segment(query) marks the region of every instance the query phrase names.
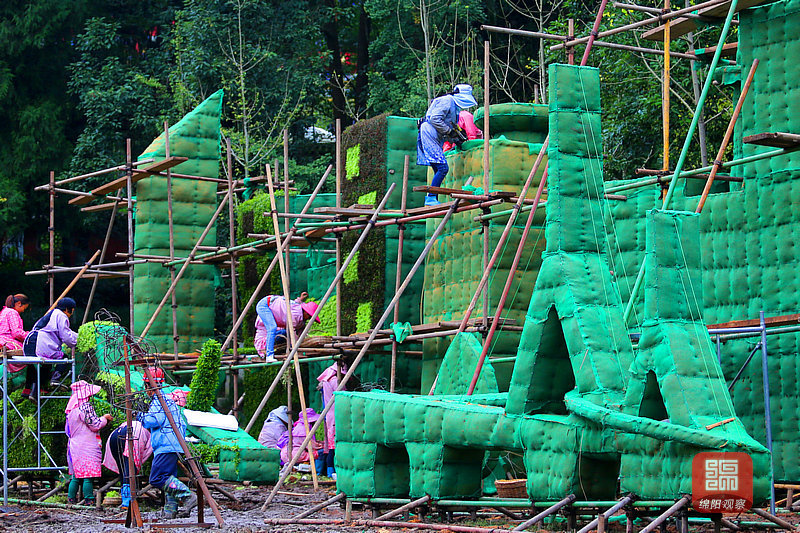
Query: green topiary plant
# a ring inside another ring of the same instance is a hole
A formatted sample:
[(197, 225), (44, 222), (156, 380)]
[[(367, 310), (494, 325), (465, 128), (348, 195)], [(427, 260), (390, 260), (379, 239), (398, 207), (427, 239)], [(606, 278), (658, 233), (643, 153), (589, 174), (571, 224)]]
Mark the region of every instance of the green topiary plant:
[(76, 351), (80, 353), (86, 353), (95, 350), (97, 345), (96, 329), (98, 325), (104, 325), (115, 326), (115, 323), (106, 321), (92, 321), (84, 324), (78, 329), (78, 338), (76, 347)]
[(216, 396), (216, 392), (219, 382), (218, 376), (221, 358), (221, 345), (217, 340), (210, 339), (203, 344), (195, 373), (193, 374), (190, 386), (191, 391), (187, 400), (186, 409), (208, 412), (213, 406)]

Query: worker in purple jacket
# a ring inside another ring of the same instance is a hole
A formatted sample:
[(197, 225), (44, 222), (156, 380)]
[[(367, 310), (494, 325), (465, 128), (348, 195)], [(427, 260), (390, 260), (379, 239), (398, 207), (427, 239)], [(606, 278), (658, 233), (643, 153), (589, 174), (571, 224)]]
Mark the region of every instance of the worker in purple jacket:
[[(77, 343), (77, 333), (71, 330), (69, 321), (75, 310), (76, 304), (72, 298), (66, 297), (59, 300), (54, 308), (37, 321), (33, 328), (24, 341), (23, 348), (25, 357), (36, 357), (53, 360), (60, 360), (65, 358), (61, 347), (63, 343), (73, 349)], [(25, 387), (22, 394), (24, 398), (30, 397), (34, 385), (36, 385), (37, 395), (49, 393), (44, 387), (49, 387), (52, 374), (52, 364), (42, 364), (38, 365), (27, 365)], [(60, 375), (68, 371), (69, 365), (63, 364), (56, 367), (56, 372)], [(37, 368), (38, 366), (41, 383), (37, 383)]]

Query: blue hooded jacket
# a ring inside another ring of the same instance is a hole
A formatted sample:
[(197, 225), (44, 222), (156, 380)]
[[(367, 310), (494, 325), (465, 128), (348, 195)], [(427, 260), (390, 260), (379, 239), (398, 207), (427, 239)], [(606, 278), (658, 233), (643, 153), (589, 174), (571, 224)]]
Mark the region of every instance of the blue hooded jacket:
[[(143, 415), (141, 422), (146, 429), (150, 430), (151, 438), (151, 443), (154, 455), (166, 453), (184, 453), (172, 429), (161, 404), (156, 397), (153, 397), (148, 412)], [(186, 428), (186, 424), (179, 407), (169, 396), (163, 395), (164, 399), (167, 406), (171, 413), (181, 435), (185, 437)]]

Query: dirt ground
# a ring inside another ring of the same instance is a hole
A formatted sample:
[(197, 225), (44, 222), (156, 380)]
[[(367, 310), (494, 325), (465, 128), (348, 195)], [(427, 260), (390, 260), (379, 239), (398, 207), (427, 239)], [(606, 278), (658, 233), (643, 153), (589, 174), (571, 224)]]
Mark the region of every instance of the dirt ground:
[[(290, 518), (318, 503), (322, 502), (334, 495), (334, 486), (322, 487), (317, 492), (309, 485), (288, 485), (266, 511), (261, 511), (261, 507), (271, 487), (247, 487), (239, 485), (226, 485), (224, 489), (237, 499), (231, 500), (213, 491), (225, 523), (221, 529), (215, 527), (209, 531), (229, 533), (248, 533), (264, 531), (287, 533), (301, 532), (344, 533), (368, 532), (373, 533), (418, 532), (431, 530), (377, 528), (367, 529), (359, 525), (269, 525), (264, 522), (265, 518)], [(124, 518), (125, 514), (116, 507), (106, 507), (101, 510), (76, 510), (18, 505), (10, 505), (0, 509), (0, 531), (10, 531), (16, 533), (91, 533), (102, 531), (131, 531), (122, 524), (106, 523), (102, 520)], [(209, 530), (179, 525), (197, 522), (196, 510), (190, 518), (167, 521), (161, 518), (161, 510), (146, 500), (142, 507), (143, 519), (155, 519), (159, 524), (173, 523), (179, 531), (192, 533)], [(511, 529), (517, 524), (501, 516), (463, 516), (456, 523), (483, 527)], [(344, 519), (343, 506), (337, 503), (309, 517), (316, 519)], [(355, 504), (352, 516), (353, 520), (373, 518), (371, 512)], [(704, 525), (690, 524), (691, 532), (713, 532), (711, 524)], [(800, 515), (779, 513), (780, 517), (794, 524), (800, 523)], [(205, 520), (216, 526), (213, 512), (206, 506)], [(609, 531), (624, 532), (625, 528), (622, 523), (610, 524)], [(741, 516), (745, 520), (763, 520), (755, 516)], [(151, 527), (146, 523), (143, 529), (151, 531), (162, 530)], [(636, 530), (642, 528), (645, 523), (635, 525)], [(675, 531), (674, 526), (669, 526), (668, 531)]]
[[(264, 524), (264, 518), (290, 518), (306, 509), (331, 497), (335, 490), (322, 488), (316, 492), (310, 487), (287, 486), (286, 491), (292, 495), (279, 494), (266, 512), (260, 509), (271, 487), (249, 487), (229, 485), (225, 487), (237, 500), (232, 501), (212, 490), (226, 525), (220, 529), (215, 527), (212, 531), (220, 531), (226, 533), (248, 533), (260, 531), (279, 531), (283, 532), (308, 531), (330, 532), (341, 531), (354, 531), (350, 528), (337, 528), (333, 526), (310, 526), (306, 525), (276, 526)], [(124, 518), (126, 514), (115, 507), (106, 507), (101, 510), (77, 510), (16, 505), (8, 505), (0, 515), (0, 531), (12, 531), (16, 533), (91, 533), (102, 531), (131, 531), (122, 524), (103, 523), (104, 519)], [(167, 521), (162, 519), (160, 509), (146, 501), (142, 506), (142, 516), (146, 519), (158, 519), (158, 523), (169, 523), (176, 524), (197, 522), (196, 510), (190, 518)], [(336, 505), (329, 510), (315, 514), (314, 518), (343, 518), (344, 512), (340, 506)], [(216, 521), (209, 507), (205, 508), (205, 521), (216, 525)], [(202, 528), (179, 526), (181, 532), (198, 532), (207, 530)], [(145, 524), (145, 530), (154, 529)]]

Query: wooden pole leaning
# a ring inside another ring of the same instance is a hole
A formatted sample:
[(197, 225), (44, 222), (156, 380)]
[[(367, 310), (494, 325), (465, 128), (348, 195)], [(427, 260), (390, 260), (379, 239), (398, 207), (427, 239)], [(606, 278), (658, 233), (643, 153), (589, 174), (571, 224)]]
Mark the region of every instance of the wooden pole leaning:
[(223, 200), (219, 205), (200, 237), (195, 244), (188, 257), (177, 274), (175, 278), (171, 283), (167, 291), (140, 335), (141, 337), (145, 337), (159, 315), (167, 300), (171, 295), (196, 254), (199, 247), (205, 239), (228, 201), (233, 197), (233, 192), (230, 188)]
[(706, 182), (695, 212), (701, 213), (704, 206), (717, 173), (721, 167), (724, 153), (733, 134), (734, 128), (753, 80), (759, 61), (757, 57), (753, 62), (734, 109), (719, 150), (713, 163), (713, 167)]
[[(446, 225), (459, 206), (461, 199), (456, 199), (446, 212), (402, 283), (399, 289), (388, 304), (383, 314), (377, 321), (364, 345), (355, 358), (345, 374), (339, 382), (336, 391), (343, 391), (353, 374), (380, 330), (380, 325), (384, 323), (391, 313), (395, 304), (407, 288), (419, 268), (422, 264)], [(262, 507), (264, 511), (275, 497), (278, 491), (291, 471), (292, 467), (296, 464), (301, 454), (299, 453), (294, 455)], [(320, 414), (320, 417), (307, 435), (301, 448), (305, 447), (324, 420), (326, 415), (335, 403), (329, 401)], [(370, 220), (374, 220), (381, 209), (377, 209)], [(391, 192), (391, 186), (384, 199), (383, 205)], [(471, 177), (467, 183), (471, 183)]]
[(54, 300), (46, 312), (52, 311), (56, 306), (59, 300), (67, 296), (67, 295), (75, 285), (81, 278), (95, 260), (100, 254), (100, 250), (97, 250), (78, 272), (70, 283), (66, 288), (59, 296), (58, 298)]
[(555, 513), (565, 506), (570, 504), (577, 499), (574, 494), (570, 494), (565, 498), (526, 521), (520, 524), (513, 529), (513, 531), (523, 531), (541, 521), (545, 518)]
[[(490, 188), (489, 169), (490, 130), (490, 42), (487, 34), (487, 38), (484, 42), (484, 112), (483, 156), (482, 160), (483, 176), (483, 187), (488, 192)], [(490, 227), (487, 220), (481, 224), (483, 233), (482, 240), (482, 270), (486, 270), (488, 264), (489, 236), (489, 231)], [(483, 290), (482, 312), (485, 328), (488, 324), (489, 288), (487, 283)]]
[[(404, 245), (405, 228), (405, 224), (400, 223), (398, 226), (398, 242), (397, 263), (395, 285), (395, 291), (398, 290), (401, 282)], [(401, 213), (405, 216), (407, 207), (407, 194), (409, 174), (410, 159), (407, 154), (404, 158), (403, 177), (401, 203)], [(392, 343), (391, 369), (390, 376), (390, 392), (394, 392), (396, 387), (396, 367), (399, 344), (395, 338)], [(399, 323), (399, 301), (395, 303), (394, 314), (394, 322)]]
[[(256, 288), (248, 301), (241, 311), (237, 320), (234, 324), (231, 331), (220, 349), (224, 352), (230, 344), (234, 335), (233, 332), (239, 328), (249, 310), (257, 298), (267, 281), (272, 271), (277, 264), (277, 257), (274, 257), (268, 268), (262, 276)], [(331, 164), (327, 169), (317, 184), (314, 190), (306, 202), (300, 214), (305, 215), (324, 184), (333, 168)], [(294, 222), (285, 239), (283, 246), (287, 248), (297, 229), (297, 223), (302, 219), (298, 218)], [(279, 253), (278, 249), (275, 253)]]
[[(285, 326), (288, 334), (289, 340), (288, 344), (293, 347), (298, 346), (292, 312), (287, 270), (284, 260), (283, 253), (279, 252), (277, 254), (281, 277), (281, 281), (286, 308), (286, 322)], [(298, 350), (293, 348), (292, 352), (296, 379), (301, 407), (301, 414), (306, 433), (309, 433), (309, 426), (304, 387), (298, 357)], [(281, 242), (272, 175), (269, 166), (266, 166), (266, 172), (273, 226), (275, 228), (276, 244), (279, 250), (281, 249)], [(312, 475), (313, 484), (315, 491), (319, 488), (312, 444), (309, 442), (307, 448)], [(308, 323), (313, 326), (313, 319)]]
[[(320, 301), (317, 309), (309, 320), (301, 334), (298, 338), (290, 356), (286, 358), (254, 413), (245, 430), (248, 432), (260, 414), (287, 368), (292, 359), (299, 349), (300, 345), (307, 336), (316, 318), (330, 297), (346, 269), (374, 226), (378, 216), (383, 210), (396, 185), (391, 183), (386, 193), (372, 215), (351, 251), (337, 272), (333, 281)], [(302, 448), (306, 447), (308, 443), (304, 443)], [(316, 431), (317, 423), (312, 431)], [(333, 401), (328, 403), (333, 406)], [(322, 420), (325, 415), (321, 415)]]

